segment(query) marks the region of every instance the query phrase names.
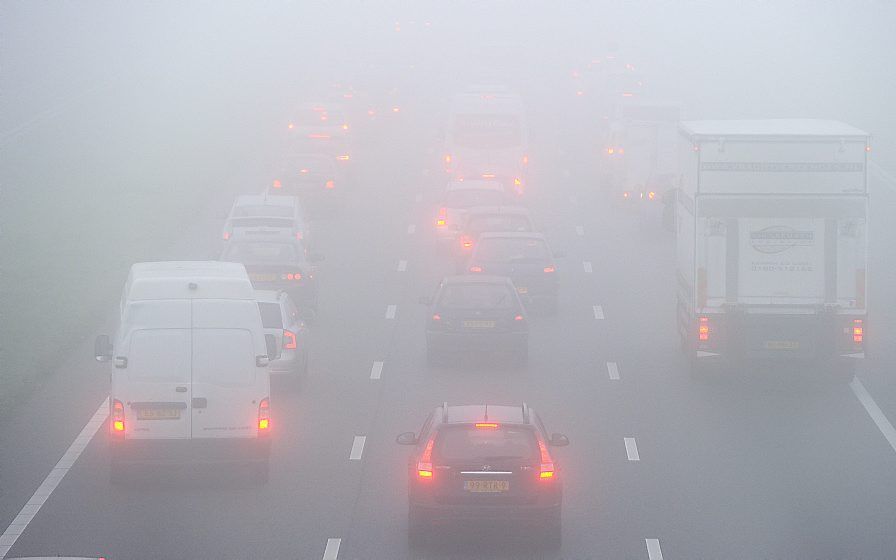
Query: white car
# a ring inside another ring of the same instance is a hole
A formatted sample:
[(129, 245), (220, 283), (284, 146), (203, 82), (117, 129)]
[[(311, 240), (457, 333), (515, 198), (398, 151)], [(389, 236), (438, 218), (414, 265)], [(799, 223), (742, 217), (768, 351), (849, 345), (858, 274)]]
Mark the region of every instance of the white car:
[(269, 361), (280, 355), (274, 336), (265, 336), (252, 285), (242, 264), (221, 262), (159, 262), (133, 264), (122, 294), (120, 323), (113, 343), (105, 334), (96, 338), (96, 360), (114, 365), (111, 375), (109, 436), (112, 483), (119, 482), (134, 464), (198, 463), (234, 463), (250, 466), (258, 482), (267, 482), (271, 425)]
[(265, 193), (260, 195), (241, 195), (236, 197), (224, 225), (222, 236), (224, 242), (244, 230), (289, 230), (296, 239), (306, 241), (308, 234), (308, 225), (304, 220), (302, 207), (297, 197), (293, 196), (279, 196)]

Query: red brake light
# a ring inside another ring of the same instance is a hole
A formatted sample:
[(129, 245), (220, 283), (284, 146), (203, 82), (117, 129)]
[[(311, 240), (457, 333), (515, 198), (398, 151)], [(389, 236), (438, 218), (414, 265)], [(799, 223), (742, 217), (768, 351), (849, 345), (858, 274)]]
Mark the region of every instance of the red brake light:
[(656, 196), (656, 192), (654, 191), (649, 191), (648, 193), (648, 197), (650, 200), (654, 200)]
[(349, 129), (349, 125), (347, 124), (343, 124), (342, 127), (343, 130), (347, 130)]
[(538, 440), (541, 461), (539, 477), (541, 479), (553, 479), (555, 474), (555, 469), (553, 460), (544, 441), (540, 437)]
[(515, 321), (523, 321), (524, 319), (525, 318), (521, 315), (516, 315), (514, 318)]
[(444, 227), (446, 224), (447, 208), (444, 207), (440, 208), (436, 224), (439, 227)]
[(444, 157), (444, 161), (446, 164), (450, 164), (452, 160), (452, 158), (450, 154), (446, 154)]
[(479, 422), (474, 424), (477, 429), (496, 429), (499, 427), (498, 423), (490, 422)]
[(283, 186), (282, 185), (280, 180), (274, 180), (273, 183), (273, 188), (278, 189), (279, 189)]
[(615, 153), (615, 149), (611, 147), (610, 147), (606, 149), (607, 154), (609, 155), (613, 155)]
[(268, 398), (263, 398), (259, 404), (258, 419), (258, 432), (267, 433), (270, 429), (271, 424), (270, 420), (270, 404)]
[(334, 189), (335, 185), (334, 181), (332, 180), (327, 180), (325, 184), (325, 188), (328, 189)]
[(420, 458), (417, 464), (417, 473), (419, 478), (428, 480), (433, 478), (432, 453), (434, 442), (434, 437), (431, 437), (428, 441), (423, 453)]
[(472, 247), (473, 243), (473, 239), (467, 236), (462, 236), (461, 239), (461, 244), (463, 248), (468, 249)]
[(551, 273), (555, 272), (555, 267), (551, 266), (549, 266), (543, 268), (544, 273)]
[(123, 403), (119, 399), (114, 399), (112, 403), (111, 424), (113, 433), (123, 433), (125, 430), (125, 419)]
[(524, 155), (522, 158), (522, 163), (523, 165), (527, 165), (529, 161), (529, 159), (528, 155)]
[(438, 314), (433, 314), (432, 319), (432, 321), (439, 322), (437, 321), (441, 321), (441, 316)]
[(283, 349), (297, 349), (297, 342), (295, 333), (288, 330), (283, 330)]
[(293, 123), (289, 123), (288, 125), (288, 129), (290, 129), (290, 130), (294, 128), (294, 124)]
[(391, 108), (393, 113), (398, 113), (400, 112), (400, 108), (396, 106)]
[(350, 159), (350, 155), (346, 154), (342, 154), (337, 156), (337, 160), (343, 161), (347, 161)]
[(303, 232), (299, 231), (297, 232), (296, 233), (296, 239), (299, 240), (303, 240)]
[(853, 319), (853, 326), (852, 331), (854, 344), (855, 343), (859, 344), (863, 342), (864, 331), (863, 324), (863, 319)]
[(222, 236), (224, 240), (228, 240), (230, 237), (230, 232), (225, 231)]
[(698, 332), (698, 336), (700, 341), (708, 341), (710, 336), (710, 332), (709, 321), (708, 317), (700, 317), (699, 320)]
[(475, 273), (480, 273), (482, 272), (482, 268), (479, 266), (471, 266), (469, 269), (470, 272)]

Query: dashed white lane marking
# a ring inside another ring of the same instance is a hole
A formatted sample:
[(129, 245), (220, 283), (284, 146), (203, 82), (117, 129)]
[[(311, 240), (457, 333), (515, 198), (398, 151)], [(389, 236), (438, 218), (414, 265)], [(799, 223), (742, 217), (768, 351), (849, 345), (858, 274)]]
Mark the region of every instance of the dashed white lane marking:
[(359, 461), (362, 457), (364, 447), (366, 440), (366, 436), (355, 436), (350, 453), (349, 460)]
[(584, 236), (584, 230), (583, 226), (580, 225), (575, 227), (576, 234), (579, 236)]
[(408, 234), (414, 234), (416, 230), (416, 225), (412, 224), (408, 226), (407, 231)]
[(408, 264), (407, 260), (400, 260), (398, 263), (397, 267), (397, 271), (399, 272), (403, 272), (407, 270), (407, 266)]
[(337, 538), (328, 538), (323, 556), (323, 560), (337, 560), (340, 546), (341, 544), (341, 539)]
[(96, 411), (64, 454), (11, 523), (0, 537), (0, 559), (5, 558), (9, 551), (68, 472), (104, 422), (108, 416), (109, 402), (107, 397), (100, 405)]
[(589, 261), (583, 261), (583, 268), (585, 273), (591, 273), (593, 272), (592, 263)]
[(371, 369), (370, 378), (372, 380), (377, 380), (381, 379), (384, 363), (383, 361), (374, 361)]
[(876, 403), (858, 378), (854, 377), (850, 383), (850, 387), (873, 421), (884, 436), (892, 448), (896, 451), (896, 430)]
[(648, 555), (649, 560), (662, 560), (663, 556), (658, 539), (646, 539), (646, 543)]
[(387, 319), (394, 319), (396, 315), (397, 306), (393, 304), (389, 304), (391, 305), (388, 305), (386, 310), (385, 317)]
[(627, 457), (629, 461), (639, 461), (640, 459), (638, 450), (635, 438), (624, 438), (624, 441)]
[(607, 367), (609, 378), (612, 380), (619, 380), (620, 376), (618, 366), (616, 362), (607, 362)]
[(604, 313), (601, 305), (594, 305), (593, 308), (593, 312), (595, 319), (600, 320), (604, 319)]

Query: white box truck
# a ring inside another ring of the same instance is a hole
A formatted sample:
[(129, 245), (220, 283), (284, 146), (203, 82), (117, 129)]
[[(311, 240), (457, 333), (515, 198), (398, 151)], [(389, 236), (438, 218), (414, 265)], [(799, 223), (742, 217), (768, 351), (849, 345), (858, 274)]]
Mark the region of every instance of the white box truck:
[(682, 342), (695, 370), (715, 369), (717, 365), (741, 363), (753, 359), (831, 364), (849, 374), (858, 359), (864, 358), (865, 327), (868, 302), (867, 278), (868, 218), (867, 162), (870, 136), (857, 128), (835, 121), (799, 119), (735, 121), (691, 121), (680, 124), (680, 183), (676, 198), (677, 258), (677, 323)]
[(253, 287), (242, 264), (219, 262), (161, 262), (133, 264), (121, 296), (119, 328), (112, 342), (105, 334), (96, 338), (96, 360), (113, 364), (111, 371), (109, 437), (112, 481), (118, 481), (136, 464), (197, 463), (236, 463), (251, 466), (256, 480), (267, 482), (271, 431), (269, 362), (278, 352), (275, 338), (265, 336)]

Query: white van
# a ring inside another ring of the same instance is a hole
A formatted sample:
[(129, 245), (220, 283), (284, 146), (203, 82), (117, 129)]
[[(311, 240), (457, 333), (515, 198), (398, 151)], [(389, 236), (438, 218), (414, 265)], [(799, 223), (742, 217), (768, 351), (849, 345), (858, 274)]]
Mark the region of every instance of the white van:
[(275, 339), (265, 337), (253, 289), (243, 265), (236, 263), (214, 262), (161, 262), (133, 264), (122, 294), (120, 324), (113, 343), (105, 334), (96, 338), (96, 360), (112, 362), (110, 401), (110, 441), (111, 475), (113, 482), (121, 478), (128, 464), (141, 463), (221, 462), (251, 464), (258, 481), (267, 482), (271, 424), (268, 362), (279, 354)]

